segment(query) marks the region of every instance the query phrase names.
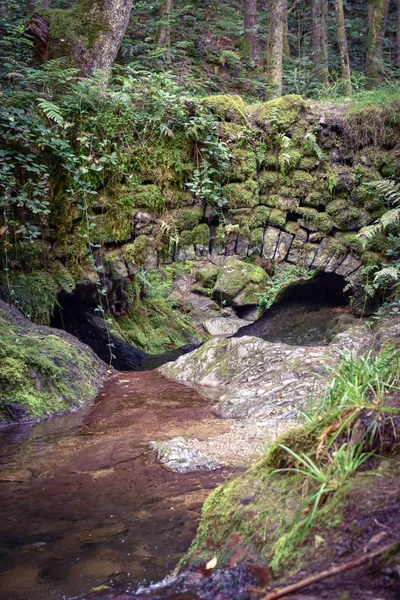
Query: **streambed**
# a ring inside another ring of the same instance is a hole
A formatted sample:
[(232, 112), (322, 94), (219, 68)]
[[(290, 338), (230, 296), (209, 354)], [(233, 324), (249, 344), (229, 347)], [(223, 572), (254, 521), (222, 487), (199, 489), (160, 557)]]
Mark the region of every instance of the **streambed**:
[(93, 587), (113, 583), (118, 589), (134, 591), (138, 583), (159, 580), (172, 570), (189, 546), (198, 524), (202, 504), (209, 492), (231, 472), (227, 469), (177, 474), (160, 465), (148, 444), (150, 440), (168, 439), (182, 434), (199, 439), (226, 433), (230, 428), (230, 422), (219, 420), (211, 414), (211, 403), (193, 389), (166, 379), (155, 371), (117, 374), (108, 381), (95, 402), (83, 411), (33, 425), (13, 425), (0, 430), (0, 571), (1, 598), (5, 600), (37, 600), (45, 598), (67, 598), (88, 592)]

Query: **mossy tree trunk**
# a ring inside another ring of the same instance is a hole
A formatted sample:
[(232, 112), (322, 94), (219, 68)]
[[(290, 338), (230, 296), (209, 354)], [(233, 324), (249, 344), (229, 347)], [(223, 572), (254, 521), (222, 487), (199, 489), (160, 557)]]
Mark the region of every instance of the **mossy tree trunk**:
[(328, 36), (328, 29), (329, 7), (329, 0), (322, 0), (321, 9), (321, 35), (320, 58), (320, 80), (322, 84), (327, 85), (329, 84), (329, 59)]
[(312, 0), (311, 5), (311, 28), (312, 50), (312, 54), (313, 70), (314, 74), (318, 80), (320, 80), (321, 64), (320, 65), (321, 47), (321, 32), (322, 6), (322, 0)]
[(282, 77), (283, 55), (284, 12), (286, 4), (286, 0), (268, 0), (269, 18), (267, 55), (267, 81), (270, 88), (268, 95), (270, 99), (276, 98), (282, 96)]
[(0, 16), (2, 20), (6, 20), (7, 19), (7, 15), (8, 13), (6, 0), (0, 0)]
[(288, 17), (288, 13), (287, 0), (285, 2), (283, 19), (284, 17), (283, 34), (283, 57), (285, 64), (289, 63), (291, 57), (291, 53), (289, 41)]
[(72, 65), (78, 68), (86, 76), (90, 76), (99, 70), (107, 73), (114, 63), (124, 34), (129, 21), (133, 0), (79, 0), (69, 9), (38, 9), (38, 15), (34, 15), (31, 22), (26, 29), (26, 33), (32, 37), (44, 60), (65, 56)]
[(368, 21), (369, 21), (367, 41), (366, 66), (366, 75), (368, 79), (370, 87), (375, 87), (383, 81), (384, 75), (383, 46), (383, 42), (385, 34), (388, 16), (390, 0), (368, 0)]
[(243, 0), (244, 22), (244, 42), (245, 50), (253, 66), (258, 66), (260, 63), (259, 38), (258, 33), (258, 23), (257, 0)]
[(337, 35), (337, 39), (339, 47), (339, 51), (343, 86), (345, 95), (351, 95), (352, 91), (350, 66), (349, 57), (347, 38), (345, 26), (343, 3), (343, 0), (335, 0), (336, 21)]
[(167, 59), (169, 63), (171, 59), (171, 20), (173, 15), (174, 9), (174, 4), (173, 0), (163, 0), (160, 9), (160, 19), (156, 34), (155, 41), (157, 45), (166, 47), (167, 51)]

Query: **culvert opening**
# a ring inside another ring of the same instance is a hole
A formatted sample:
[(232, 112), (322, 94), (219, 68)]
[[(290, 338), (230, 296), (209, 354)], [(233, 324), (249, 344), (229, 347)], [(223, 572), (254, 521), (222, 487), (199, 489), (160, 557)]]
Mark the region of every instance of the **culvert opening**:
[(283, 291), (275, 304), (265, 311), (261, 317), (253, 323), (239, 330), (235, 337), (241, 337), (246, 335), (259, 337), (267, 341), (286, 343), (292, 345), (316, 346), (327, 344), (335, 334), (354, 324), (355, 319), (350, 310), (350, 291), (346, 290), (347, 282), (343, 277), (333, 273), (326, 273), (321, 271), (312, 279), (292, 283)]

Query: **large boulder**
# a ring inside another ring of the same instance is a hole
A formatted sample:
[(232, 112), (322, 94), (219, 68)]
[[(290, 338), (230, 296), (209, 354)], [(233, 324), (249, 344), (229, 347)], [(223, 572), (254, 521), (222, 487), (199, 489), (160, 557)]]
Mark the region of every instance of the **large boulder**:
[(235, 258), (228, 258), (219, 273), (214, 287), (213, 294), (214, 299), (221, 304), (225, 303), (231, 306), (237, 307), (245, 305), (257, 303), (257, 294), (264, 292), (268, 277), (265, 271), (260, 267), (250, 263), (246, 263)]
[(0, 422), (17, 421), (25, 421), (42, 418), (81, 407), (95, 396), (105, 380), (113, 371), (87, 346), (65, 332), (33, 324), (18, 311), (0, 300)]

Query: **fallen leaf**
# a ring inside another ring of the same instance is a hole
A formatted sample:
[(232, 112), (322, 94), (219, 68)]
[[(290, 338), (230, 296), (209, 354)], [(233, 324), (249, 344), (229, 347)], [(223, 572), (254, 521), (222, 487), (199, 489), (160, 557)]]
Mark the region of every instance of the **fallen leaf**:
[(214, 569), (217, 564), (218, 560), (216, 556), (214, 556), (214, 558), (209, 561), (206, 565), (206, 569), (209, 570), (210, 570)]

